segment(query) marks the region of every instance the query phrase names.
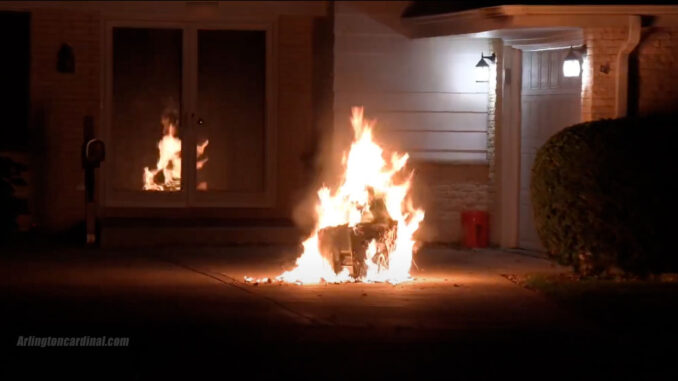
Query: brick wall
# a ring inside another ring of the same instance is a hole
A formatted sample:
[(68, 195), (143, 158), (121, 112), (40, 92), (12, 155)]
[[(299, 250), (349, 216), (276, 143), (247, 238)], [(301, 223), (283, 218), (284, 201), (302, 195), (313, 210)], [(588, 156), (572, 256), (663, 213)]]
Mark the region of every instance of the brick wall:
[[(92, 14), (70, 11), (46, 10), (34, 10), (31, 15), (31, 106), (33, 134), (35, 138), (32, 170), (35, 175), (33, 200), (36, 223), (49, 230), (65, 229), (82, 219), (84, 211), (84, 195), (81, 187), (82, 175), (80, 157), (83, 117), (87, 115), (99, 116), (100, 72), (100, 48), (99, 44), (100, 26), (98, 17)], [(75, 59), (75, 73), (69, 74), (56, 72), (57, 53), (64, 42), (73, 48)]]
[(312, 46), (313, 18), (301, 16), (282, 16), (279, 20), (279, 50), (278, 141), (278, 203), (280, 210), (280, 217), (289, 217), (292, 209), (297, 201), (302, 196), (298, 191), (306, 181), (304, 174), (303, 158), (301, 154), (310, 151), (312, 133), (313, 113), (312, 115), (313, 99), (312, 76), (314, 67)]
[(428, 242), (459, 242), (461, 237), (461, 212), (465, 210), (488, 210), (491, 201), (488, 182), (489, 166), (485, 165), (451, 165), (431, 163), (415, 162), (412, 166), (415, 171), (413, 187), (413, 200), (417, 206), (421, 206), (426, 212), (424, 222), (417, 233), (417, 239)]
[(631, 65), (630, 76), (638, 76), (633, 80), (635, 86), (630, 86), (632, 93), (629, 98), (637, 97), (637, 104), (630, 107), (641, 114), (655, 112), (677, 110), (678, 104), (678, 28), (648, 28), (643, 31), (640, 44), (634, 54), (635, 68)]
[[(641, 41), (631, 56), (629, 67), (629, 113), (648, 113), (675, 110), (678, 105), (678, 48), (678, 28), (643, 28)], [(617, 54), (627, 38), (628, 32), (626, 28), (585, 28), (584, 39), (588, 50), (584, 61), (582, 83), (582, 117), (584, 121), (615, 117), (615, 101), (616, 91), (615, 84), (617, 72)]]
[(584, 28), (584, 40), (587, 50), (583, 63), (582, 70), (582, 121), (587, 121), (605, 118), (611, 118), (615, 116), (615, 89), (617, 58), (617, 54), (627, 38), (627, 30), (623, 28)]
[[(99, 129), (101, 98), (101, 19), (96, 12), (37, 8), (31, 11), (31, 123), (33, 131), (31, 169), (34, 180), (32, 207), (36, 224), (49, 232), (68, 229), (84, 219), (83, 176), (80, 159), (83, 117), (93, 115)], [(314, 50), (314, 38), (323, 33), (323, 28), (316, 28), (319, 18), (312, 16), (278, 15), (278, 22), (278, 109), (277, 118), (278, 126), (277, 195), (275, 208), (253, 209), (232, 208), (221, 211), (221, 218), (287, 218), (300, 197), (299, 190), (304, 188), (308, 175), (305, 161), (316, 145), (311, 131), (314, 120), (313, 108), (316, 103), (326, 102), (327, 94), (320, 94), (314, 99), (312, 95), (315, 65)], [(57, 53), (64, 42), (73, 47), (76, 63), (75, 74), (58, 73), (56, 69)], [(322, 116), (325, 123), (331, 116)], [(110, 151), (107, 160), (114, 160)], [(318, 92), (328, 91), (322, 87)]]

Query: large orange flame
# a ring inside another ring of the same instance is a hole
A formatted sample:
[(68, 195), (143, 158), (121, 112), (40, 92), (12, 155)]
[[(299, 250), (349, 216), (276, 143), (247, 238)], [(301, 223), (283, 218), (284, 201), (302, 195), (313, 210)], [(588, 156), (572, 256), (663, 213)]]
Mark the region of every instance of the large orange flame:
[[(354, 132), (354, 139), (350, 149), (343, 159), (344, 172), (340, 186), (333, 191), (324, 185), (318, 192), (318, 201), (315, 208), (317, 223), (311, 235), (302, 243), (303, 252), (296, 262), (295, 268), (280, 275), (278, 279), (282, 281), (307, 284), (325, 282), (333, 283), (358, 280), (362, 281), (399, 283), (410, 279), (414, 243), (413, 236), (424, 217), (424, 211), (413, 207), (409, 193), (413, 172), (403, 173), (408, 158), (407, 154), (392, 153), (386, 160), (383, 149), (373, 141), (373, 122), (365, 120), (362, 107), (353, 107), (351, 122)], [(373, 258), (376, 252), (376, 242), (372, 241), (367, 250), (367, 273), (363, 279), (353, 279), (346, 269), (336, 274), (331, 264), (322, 255), (319, 248), (319, 232), (323, 228), (347, 224), (352, 227), (364, 220), (372, 189), (377, 197), (383, 198), (388, 213), (391, 219), (397, 222), (397, 234), (394, 248), (389, 254), (389, 266), (380, 266)]]

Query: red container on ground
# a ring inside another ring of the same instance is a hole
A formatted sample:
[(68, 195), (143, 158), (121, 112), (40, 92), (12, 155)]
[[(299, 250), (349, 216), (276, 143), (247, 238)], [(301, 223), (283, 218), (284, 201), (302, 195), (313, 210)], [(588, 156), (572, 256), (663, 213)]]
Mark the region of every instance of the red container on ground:
[(474, 210), (472, 211), (466, 211), (462, 212), (463, 245), (469, 248), (483, 248), (488, 246), (489, 240), (489, 214), (485, 211), (478, 211)]

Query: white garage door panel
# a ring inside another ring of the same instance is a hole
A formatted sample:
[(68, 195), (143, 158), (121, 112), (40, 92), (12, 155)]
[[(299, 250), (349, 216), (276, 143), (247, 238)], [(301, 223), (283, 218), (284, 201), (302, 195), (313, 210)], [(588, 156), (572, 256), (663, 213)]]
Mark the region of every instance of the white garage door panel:
[(543, 250), (535, 229), (529, 188), (531, 176), (531, 171), (538, 149), (554, 134), (566, 127), (577, 123), (581, 120), (580, 101), (581, 78), (563, 78), (562, 73), (562, 61), (568, 50), (553, 50), (538, 52), (523, 52), (523, 81), (521, 105), (521, 155), (520, 184), (519, 225), (519, 246), (526, 249), (537, 250)]

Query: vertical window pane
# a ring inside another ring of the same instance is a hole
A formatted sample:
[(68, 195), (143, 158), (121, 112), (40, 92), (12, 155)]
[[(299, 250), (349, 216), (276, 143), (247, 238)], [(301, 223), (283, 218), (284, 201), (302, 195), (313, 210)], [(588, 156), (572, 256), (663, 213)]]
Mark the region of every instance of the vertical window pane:
[[(198, 117), (204, 122), (197, 125), (198, 163), (197, 177), (196, 186), (200, 190), (239, 192), (255, 192), (264, 190), (265, 134), (265, 62), (266, 56), (265, 31), (200, 30), (198, 36)], [(205, 141), (209, 142), (202, 153), (201, 146)]]
[(182, 41), (182, 31), (170, 29), (115, 28), (113, 32), (113, 97), (111, 138), (111, 161), (113, 168), (110, 178), (113, 183), (113, 188), (118, 190), (177, 191), (181, 189), (181, 125)]

